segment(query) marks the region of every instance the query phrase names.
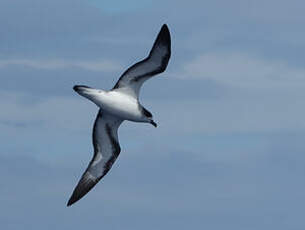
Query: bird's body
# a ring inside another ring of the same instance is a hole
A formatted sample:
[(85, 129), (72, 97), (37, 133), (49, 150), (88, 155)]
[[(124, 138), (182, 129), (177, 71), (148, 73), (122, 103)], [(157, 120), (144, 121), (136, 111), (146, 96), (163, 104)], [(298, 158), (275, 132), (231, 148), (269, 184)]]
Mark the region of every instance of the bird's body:
[(81, 95), (87, 98), (95, 103), (99, 107), (100, 107), (103, 112), (106, 112), (112, 115), (120, 118), (124, 120), (128, 120), (138, 122), (144, 122), (148, 120), (143, 117), (142, 111), (142, 107), (139, 102), (138, 99), (124, 92), (120, 92), (119, 90), (113, 90), (107, 91), (94, 89), (84, 86), (77, 86), (73, 88)]
[(153, 76), (162, 72), (166, 69), (171, 53), (171, 47), (170, 34), (166, 25), (163, 25), (147, 58), (135, 64), (126, 70), (112, 89), (108, 91), (97, 89), (82, 85), (76, 85), (73, 89), (82, 96), (93, 102), (100, 108), (94, 124), (92, 137), (94, 149), (94, 155), (87, 168), (83, 174), (67, 204), (69, 206), (76, 202), (89, 192), (98, 182), (102, 178), (108, 173), (119, 154), (121, 150), (118, 139), (118, 129), (121, 123), (125, 120), (137, 122), (144, 122), (149, 123), (156, 127), (157, 125), (153, 120), (151, 113), (140, 104), (139, 99), (140, 88), (145, 81)]
[(126, 120), (138, 122), (143, 122), (147, 121), (143, 115), (142, 111), (142, 107), (137, 99), (129, 95), (122, 92), (119, 92), (115, 90), (113, 90), (106, 93), (104, 106), (104, 108), (102, 104), (101, 108), (103, 108), (110, 113), (123, 119)]

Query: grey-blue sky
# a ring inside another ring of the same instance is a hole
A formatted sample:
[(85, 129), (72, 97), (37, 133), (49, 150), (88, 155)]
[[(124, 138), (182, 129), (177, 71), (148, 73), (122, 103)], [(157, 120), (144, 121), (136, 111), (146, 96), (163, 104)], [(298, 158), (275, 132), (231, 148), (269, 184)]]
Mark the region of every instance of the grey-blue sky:
[[(304, 106), (305, 70), (303, 66), (305, 43), (305, 34), (302, 30), (305, 18), (303, 11), (305, 4), (301, 1), (223, 1), (140, 1), (107, 3), (91, 0), (16, 1), (2, 0), (0, 4), (0, 102), (1, 176), (1, 194), (0, 229), (52, 229), (97, 227), (115, 229), (184, 229), (188, 228), (229, 229), (304, 229), (303, 212), (305, 188), (304, 177)], [(71, 91), (74, 84), (85, 84), (96, 87), (111, 88), (119, 76), (128, 66), (146, 56), (158, 31), (163, 23), (167, 23), (171, 31), (173, 43), (173, 53), (167, 72), (144, 85), (141, 100), (153, 113), (159, 125), (157, 130), (143, 124), (124, 123), (120, 129), (121, 155), (110, 174), (83, 200), (70, 208), (64, 207), (72, 189), (91, 156), (91, 128), (97, 108)]]

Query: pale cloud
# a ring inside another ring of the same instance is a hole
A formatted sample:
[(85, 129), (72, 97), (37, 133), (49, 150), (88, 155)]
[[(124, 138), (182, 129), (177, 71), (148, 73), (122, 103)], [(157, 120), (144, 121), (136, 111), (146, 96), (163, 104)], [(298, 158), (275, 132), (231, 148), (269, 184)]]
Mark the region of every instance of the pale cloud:
[(213, 101), (208, 101), (196, 100), (177, 103), (169, 102), (153, 106), (158, 113), (159, 127), (164, 133), (164, 135), (189, 135), (193, 134), (210, 135), (237, 133), (259, 133), (304, 130), (305, 126), (304, 118), (305, 112), (302, 100), (291, 95), (287, 98), (278, 94), (272, 96), (265, 94), (254, 97), (247, 95), (247, 91), (243, 93), (230, 98)]
[[(86, 122), (90, 122), (90, 118), (94, 119), (94, 113), (98, 110), (95, 110), (95, 105), (84, 99), (78, 98), (77, 94), (75, 97), (56, 96), (41, 100), (34, 103), (24, 103), (24, 99), (28, 98), (28, 94), (15, 92), (6, 92), (2, 91), (0, 94), (0, 103), (2, 110), (0, 117), (1, 125), (11, 126), (8, 124), (21, 124), (30, 125), (35, 123), (39, 124), (38, 129), (44, 129), (48, 126), (48, 132), (60, 129), (60, 130), (69, 132), (81, 131), (89, 124)], [(6, 128), (12, 132), (8, 132), (14, 135), (17, 131), (14, 126)], [(86, 116), (81, 116), (84, 114), (89, 114)], [(31, 127), (35, 129), (35, 126)]]
[(0, 60), (0, 68), (4, 68), (10, 66), (23, 66), (36, 69), (54, 69), (75, 68), (79, 68), (91, 71), (113, 72), (119, 70), (122, 66), (116, 62), (107, 60), (77, 60), (55, 59), (44, 60), (34, 59), (14, 59), (2, 60), (4, 59)]
[(206, 53), (186, 63), (183, 68), (184, 70), (184, 77), (191, 78), (209, 78), (232, 86), (243, 87), (267, 88), (278, 87), (286, 87), (305, 86), (305, 69), (289, 65), (287, 62), (280, 60), (272, 60), (244, 53)]
[[(305, 123), (303, 119), (305, 112), (303, 104), (301, 89), (289, 92), (277, 91), (270, 92), (262, 90), (260, 95), (255, 94), (250, 90), (239, 91), (222, 98), (215, 100), (191, 99), (176, 101), (175, 99), (171, 100), (145, 100), (145, 104), (149, 105), (149, 109), (154, 115), (155, 120), (158, 124), (158, 130), (157, 135), (153, 138), (163, 138), (169, 135), (174, 136), (185, 136), (193, 134), (215, 135), (217, 134), (271, 132), (301, 130), (305, 129)], [(0, 126), (13, 136), (19, 132), (20, 128), (30, 126), (34, 129), (40, 129), (44, 130), (47, 126), (49, 132), (61, 130), (61, 133), (70, 134), (74, 132), (91, 132), (91, 128), (98, 109), (94, 104), (85, 99), (75, 95), (75, 97), (59, 96), (49, 97), (36, 103), (24, 104), (21, 98), (26, 98), (28, 94), (15, 94), (11, 92), (7, 93), (2, 92), (0, 95), (0, 103), (2, 110), (0, 114)], [(131, 141), (134, 139), (128, 134), (131, 132), (138, 136), (149, 139), (154, 131), (150, 125), (125, 122), (119, 132), (122, 137)]]

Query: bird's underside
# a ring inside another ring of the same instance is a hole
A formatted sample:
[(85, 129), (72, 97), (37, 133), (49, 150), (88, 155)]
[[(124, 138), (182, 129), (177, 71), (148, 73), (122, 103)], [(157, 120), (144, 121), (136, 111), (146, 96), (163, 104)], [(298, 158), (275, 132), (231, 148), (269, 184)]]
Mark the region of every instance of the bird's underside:
[(120, 152), (120, 146), (118, 140), (118, 136), (117, 131), (119, 127), (123, 120), (117, 118), (104, 113), (100, 110), (96, 118), (93, 129), (92, 138), (94, 149), (94, 155), (87, 168), (76, 187), (68, 203), (68, 207), (69, 206), (77, 201), (90, 191), (93, 186), (111, 169), (112, 165), (117, 158)]
[[(94, 150), (94, 155), (88, 166), (74, 190), (68, 202), (67, 206), (71, 205), (80, 199), (90, 191), (108, 172), (119, 155), (121, 150), (118, 139), (118, 129), (123, 120), (120, 116), (116, 116), (104, 110), (100, 109), (94, 123), (92, 138)], [(139, 95), (140, 89), (144, 81), (145, 81), (151, 77), (162, 72), (166, 69), (171, 53), (171, 44), (169, 31), (166, 25), (163, 25), (159, 33), (147, 58), (133, 65), (124, 72), (110, 92), (116, 93), (128, 97), (133, 97), (137, 102)], [(143, 116), (144, 122), (148, 122), (156, 126), (156, 125), (151, 118), (152, 117), (151, 113), (144, 108), (139, 107), (139, 111), (130, 111), (139, 113)], [(78, 88), (87, 86), (75, 86), (74, 89), (79, 93)]]

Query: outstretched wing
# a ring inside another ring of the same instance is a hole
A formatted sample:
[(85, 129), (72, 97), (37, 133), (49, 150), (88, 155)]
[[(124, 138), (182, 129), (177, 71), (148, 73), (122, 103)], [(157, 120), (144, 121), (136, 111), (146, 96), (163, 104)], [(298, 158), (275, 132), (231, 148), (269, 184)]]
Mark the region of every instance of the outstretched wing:
[(113, 89), (118, 89), (135, 97), (138, 98), (139, 92), (142, 85), (144, 81), (155, 75), (165, 71), (169, 61), (171, 53), (171, 43), (170, 34), (167, 25), (164, 24), (161, 29), (158, 35), (150, 52), (148, 57), (141, 61), (128, 68), (122, 75), (116, 84)]
[(117, 118), (104, 113), (102, 114), (100, 110), (93, 126), (93, 136), (92, 134), (94, 150), (94, 155), (88, 166), (86, 170), (83, 174), (74, 191), (68, 202), (67, 206), (71, 205), (80, 199), (85, 195), (97, 184), (99, 180), (103, 178), (111, 168), (114, 162), (117, 158), (120, 152), (120, 146), (118, 140), (118, 136), (117, 131), (119, 127), (123, 120)]

